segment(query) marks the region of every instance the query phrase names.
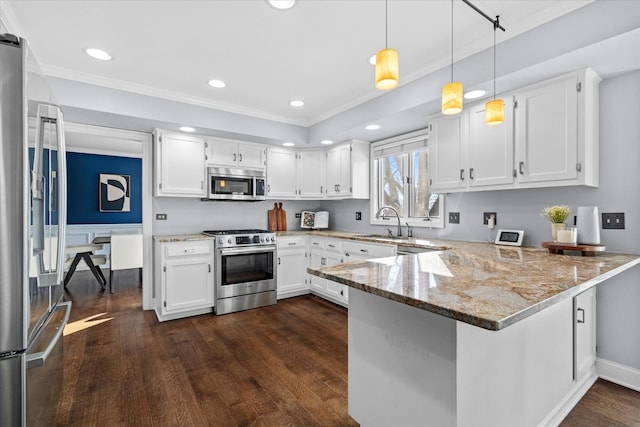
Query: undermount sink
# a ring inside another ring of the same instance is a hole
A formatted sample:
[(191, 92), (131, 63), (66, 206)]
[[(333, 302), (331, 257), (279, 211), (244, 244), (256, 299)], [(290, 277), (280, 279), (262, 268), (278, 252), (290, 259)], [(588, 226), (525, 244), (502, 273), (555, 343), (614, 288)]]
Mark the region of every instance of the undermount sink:
[(405, 241), (413, 238), (414, 237), (398, 236), (388, 236), (377, 234), (357, 234), (356, 237), (376, 238), (380, 239), (398, 241)]

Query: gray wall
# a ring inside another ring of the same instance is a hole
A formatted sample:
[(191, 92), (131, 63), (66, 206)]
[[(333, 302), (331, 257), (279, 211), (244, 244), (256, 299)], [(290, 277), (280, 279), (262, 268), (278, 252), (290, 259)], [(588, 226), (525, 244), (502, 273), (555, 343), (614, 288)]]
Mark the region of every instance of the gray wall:
[[(497, 228), (525, 229), (525, 245), (537, 245), (550, 238), (550, 224), (539, 217), (539, 213), (546, 205), (567, 204), (572, 207), (596, 205), (603, 212), (624, 212), (626, 216), (626, 230), (601, 230), (601, 238), (608, 250), (615, 252), (640, 253), (640, 198), (637, 186), (640, 181), (640, 70), (605, 80), (601, 83), (600, 106), (600, 188), (575, 187), (515, 190), (450, 194), (445, 197), (445, 211), (460, 211), (461, 221), (459, 225), (448, 225), (443, 229), (414, 229), (415, 236), (423, 237), (483, 241), (496, 236), (482, 225), (482, 211), (494, 211), (498, 213)], [(640, 266), (599, 286), (598, 303), (598, 356), (640, 370), (640, 310), (636, 309), (640, 302)], [(216, 228), (265, 228), (267, 224), (267, 211), (273, 207), (273, 201), (251, 203), (237, 202), (203, 202), (191, 199), (154, 198), (154, 213), (168, 213), (168, 221), (154, 221), (153, 234), (187, 233)], [(383, 233), (384, 227), (369, 225), (369, 200), (348, 200), (344, 201), (284, 201), (289, 229), (299, 229), (299, 221), (294, 218), (295, 211), (324, 209), (330, 211), (330, 228), (341, 230)], [(355, 211), (362, 211), (362, 221), (355, 221)]]

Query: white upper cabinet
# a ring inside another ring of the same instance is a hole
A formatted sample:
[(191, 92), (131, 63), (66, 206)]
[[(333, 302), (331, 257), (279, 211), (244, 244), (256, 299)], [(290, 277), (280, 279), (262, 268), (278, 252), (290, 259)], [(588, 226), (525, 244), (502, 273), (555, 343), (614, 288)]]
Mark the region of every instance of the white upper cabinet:
[(600, 79), (590, 68), (576, 73), (551, 80), (516, 93), (515, 128), (516, 154), (518, 181), (522, 183), (537, 183), (544, 187), (547, 181), (555, 185), (579, 185), (598, 186), (598, 96)]
[(184, 197), (197, 197), (201, 198), (206, 196), (205, 155), (205, 147), (204, 138), (165, 131), (157, 128), (154, 132), (155, 147), (154, 154), (155, 177), (154, 196)]
[(488, 126), (484, 124), (484, 102), (472, 105), (456, 116), (438, 116), (430, 122), (429, 142), (429, 160), (431, 187), (434, 191), (454, 192), (579, 185), (598, 186), (598, 98), (600, 78), (590, 69), (585, 69), (499, 96), (505, 100), (505, 119), (502, 125)]
[(267, 169), (266, 173), (267, 185), (267, 197), (272, 198), (295, 199), (297, 195), (296, 168), (296, 159), (297, 151), (276, 147), (267, 147)]
[(277, 147), (268, 147), (267, 152), (267, 197), (277, 199), (303, 199), (350, 198), (369, 199), (369, 143), (364, 141), (352, 141), (326, 150), (293, 150)]
[(222, 166), (238, 168), (261, 169), (265, 169), (265, 146), (260, 144), (244, 143), (226, 140), (210, 138), (206, 140), (207, 150), (207, 158), (206, 162), (208, 166)]
[(298, 187), (298, 195), (300, 198), (319, 199), (324, 198), (326, 186), (325, 177), (325, 163), (326, 157), (324, 151), (302, 151), (298, 153), (297, 165)]
[(431, 182), (431, 190), (436, 191), (466, 188), (467, 167), (466, 162), (466, 119), (464, 114), (452, 116), (443, 116), (433, 120), (430, 124), (429, 139), (429, 174)]
[(370, 178), (369, 163), (369, 153), (370, 145), (368, 142), (352, 140), (351, 142), (337, 146), (328, 150), (326, 154), (326, 195), (330, 198), (342, 198), (365, 199), (369, 199), (369, 182)]
[(487, 126), (485, 122), (485, 102), (471, 106), (468, 111), (468, 176), (468, 186), (477, 187), (514, 183), (513, 164), (514, 149), (513, 138), (513, 99), (505, 99), (504, 122), (500, 125)]

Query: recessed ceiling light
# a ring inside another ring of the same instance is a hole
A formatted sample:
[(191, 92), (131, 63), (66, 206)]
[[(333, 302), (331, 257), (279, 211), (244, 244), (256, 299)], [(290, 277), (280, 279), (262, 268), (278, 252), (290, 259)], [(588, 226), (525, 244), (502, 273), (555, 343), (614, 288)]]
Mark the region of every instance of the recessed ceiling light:
[(376, 64), (376, 60), (377, 54), (375, 54), (371, 56), (368, 61), (370, 64), (375, 66)]
[(304, 106), (304, 102), (300, 100), (293, 100), (289, 102), (290, 105), (294, 107), (300, 107)]
[(273, 7), (277, 9), (284, 10), (288, 9), (294, 6), (295, 4), (295, 0), (267, 0), (267, 3)]
[(291, 142), (285, 142), (281, 145), (289, 147), (294, 146), (295, 146), (295, 143)]
[(209, 80), (208, 83), (209, 85), (215, 88), (222, 88), (226, 87), (226, 83), (220, 80), (212, 79), (213, 80)]
[(195, 129), (193, 127), (187, 126), (181, 126), (179, 129), (184, 132), (195, 132)]
[(85, 50), (86, 54), (96, 59), (100, 60), (107, 61), (112, 59), (111, 55), (106, 52), (103, 50), (95, 48), (89, 48)]
[(464, 94), (464, 98), (467, 99), (474, 99), (479, 98), (483, 96), (487, 93), (485, 90), (473, 90)]
[(321, 144), (328, 145), (334, 144), (333, 143), (333, 141), (331, 140), (323, 140), (322, 139)]
[(380, 126), (376, 124), (372, 124), (365, 126), (365, 129), (368, 130), (376, 130), (380, 129)]

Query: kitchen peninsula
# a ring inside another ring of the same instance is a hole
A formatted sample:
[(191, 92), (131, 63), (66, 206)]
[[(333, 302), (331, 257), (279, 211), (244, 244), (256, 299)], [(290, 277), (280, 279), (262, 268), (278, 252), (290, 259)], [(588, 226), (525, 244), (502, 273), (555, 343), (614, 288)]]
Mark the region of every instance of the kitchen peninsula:
[(640, 263), (638, 255), (602, 254), (592, 257), (551, 255), (545, 249), (501, 247), (483, 243), (447, 242), (448, 250), (376, 259), (321, 268), (308, 268), (309, 273), (349, 286), (349, 413), (362, 425), (512, 426), (553, 425), (559, 423), (597, 378), (595, 363), (595, 285)]

